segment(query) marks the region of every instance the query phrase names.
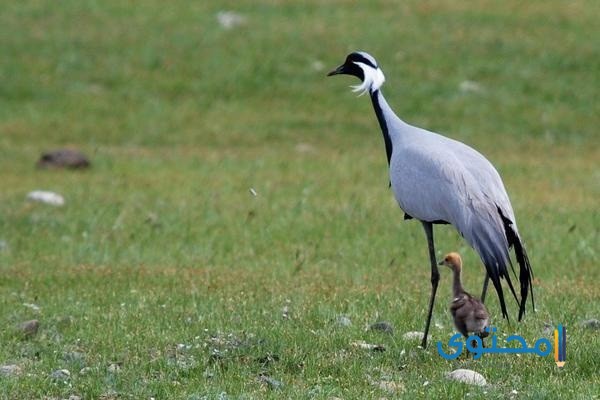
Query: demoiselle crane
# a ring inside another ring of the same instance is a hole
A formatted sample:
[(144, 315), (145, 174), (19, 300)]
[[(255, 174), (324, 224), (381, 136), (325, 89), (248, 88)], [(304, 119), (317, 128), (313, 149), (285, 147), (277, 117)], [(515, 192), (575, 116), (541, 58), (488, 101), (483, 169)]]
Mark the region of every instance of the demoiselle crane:
[[(404, 219), (417, 219), (422, 223), (427, 239), (431, 269), (431, 294), (422, 345), (425, 349), (439, 278), (439, 273), (435, 255), (433, 224), (452, 224), (478, 253), (486, 269), (482, 298), (484, 300), (489, 278), (492, 282), (498, 295), (503, 317), (509, 319), (500, 278), (505, 279), (519, 306), (519, 322), (523, 316), (529, 291), (533, 308), (532, 270), (525, 248), (519, 235), (513, 210), (502, 181), (497, 171), (485, 157), (467, 145), (443, 136), (408, 124), (400, 119), (389, 106), (380, 88), (386, 79), (375, 59), (366, 52), (354, 52), (348, 55), (344, 63), (327, 75), (350, 74), (361, 80), (361, 84), (353, 86), (354, 92), (369, 93), (375, 113), (383, 134), (389, 169), (390, 184), (396, 200), (405, 214)], [(513, 247), (520, 270), (519, 276), (521, 300), (518, 299), (509, 275), (508, 266), (515, 272), (508, 252)]]
[(450, 309), (456, 329), (466, 338), (473, 332), (483, 338), (488, 336), (489, 332), (485, 329), (489, 327), (490, 317), (483, 303), (464, 290), (461, 279), (462, 265), (462, 259), (458, 253), (453, 252), (446, 255), (438, 265), (444, 265), (450, 268), (453, 273), (453, 281), (452, 300), (450, 304)]

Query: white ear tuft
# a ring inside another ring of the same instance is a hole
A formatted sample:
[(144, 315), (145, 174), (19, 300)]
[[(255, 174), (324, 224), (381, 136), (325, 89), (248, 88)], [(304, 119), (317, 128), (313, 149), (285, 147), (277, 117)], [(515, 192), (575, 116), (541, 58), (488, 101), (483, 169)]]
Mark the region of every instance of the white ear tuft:
[(361, 92), (358, 96), (362, 95), (368, 91), (373, 92), (379, 89), (385, 81), (385, 78), (380, 68), (374, 68), (364, 63), (358, 62), (353, 62), (357, 65), (363, 70), (364, 78), (363, 82), (358, 85), (351, 86), (354, 92)]

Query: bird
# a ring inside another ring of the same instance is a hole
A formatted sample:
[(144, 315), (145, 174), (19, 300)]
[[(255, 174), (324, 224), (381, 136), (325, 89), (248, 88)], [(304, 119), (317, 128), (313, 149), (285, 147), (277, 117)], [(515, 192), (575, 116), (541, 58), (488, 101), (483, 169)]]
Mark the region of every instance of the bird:
[(437, 264), (448, 266), (453, 272), (453, 283), (452, 300), (450, 306), (450, 311), (454, 320), (454, 324), (458, 331), (466, 338), (472, 333), (476, 334), (482, 338), (489, 336), (489, 325), (490, 319), (488, 311), (482, 302), (464, 290), (461, 280), (462, 260), (459, 254), (455, 252), (450, 252)]
[[(435, 254), (434, 235), (434, 224), (451, 224), (479, 255), (486, 270), (481, 298), (484, 299), (490, 279), (497, 293), (503, 317), (509, 320), (501, 280), (505, 279), (519, 307), (519, 322), (524, 314), (527, 297), (530, 291), (532, 307), (535, 311), (532, 282), (533, 272), (525, 247), (518, 230), (512, 206), (500, 175), (488, 159), (476, 150), (461, 142), (407, 123), (398, 117), (386, 100), (381, 88), (386, 78), (374, 57), (363, 51), (356, 51), (349, 54), (342, 65), (329, 72), (328, 76), (344, 74), (358, 78), (362, 83), (352, 86), (354, 92), (368, 93), (383, 136), (389, 171), (389, 183), (399, 206), (404, 212), (404, 220), (414, 219), (421, 222), (427, 240), (431, 274), (431, 292), (426, 323), (421, 346), (425, 349), (440, 275)], [(520, 300), (517, 296), (510, 277), (508, 266), (516, 278), (515, 270), (510, 258), (510, 249), (514, 249), (515, 257), (519, 266)]]

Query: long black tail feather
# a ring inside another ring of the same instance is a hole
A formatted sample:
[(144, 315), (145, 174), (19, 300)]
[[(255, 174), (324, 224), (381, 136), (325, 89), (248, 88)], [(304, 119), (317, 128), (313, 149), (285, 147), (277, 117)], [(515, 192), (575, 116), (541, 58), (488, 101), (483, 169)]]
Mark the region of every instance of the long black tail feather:
[[(532, 283), (533, 281), (533, 271), (526, 251), (520, 238), (513, 228), (513, 222), (504, 216), (498, 207), (498, 211), (503, 221), (506, 235), (509, 247), (514, 247), (517, 262), (520, 270), (519, 275), (521, 300), (519, 306), (519, 313), (518, 320), (521, 321), (525, 311), (528, 294), (531, 292), (531, 296), (532, 310), (535, 311), (535, 306)], [(506, 279), (509, 283), (510, 286), (510, 280)]]
[(517, 261), (520, 267), (521, 302), (519, 313), (519, 320), (520, 322), (525, 312), (525, 307), (528, 294), (528, 290), (531, 294), (532, 311), (535, 311), (535, 304), (532, 285), (533, 277), (533, 272), (525, 249), (519, 237), (514, 234), (514, 247)]

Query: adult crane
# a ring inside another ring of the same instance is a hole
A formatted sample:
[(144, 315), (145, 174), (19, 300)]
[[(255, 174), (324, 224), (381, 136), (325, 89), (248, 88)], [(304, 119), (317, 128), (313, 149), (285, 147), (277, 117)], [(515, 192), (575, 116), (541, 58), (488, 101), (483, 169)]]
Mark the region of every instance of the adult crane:
[[(481, 297), (483, 301), (490, 278), (498, 295), (503, 317), (508, 318), (502, 285), (500, 279), (504, 277), (519, 306), (519, 322), (523, 317), (529, 290), (533, 309), (532, 269), (525, 248), (518, 232), (514, 213), (503, 183), (497, 171), (485, 157), (469, 146), (438, 134), (408, 124), (399, 118), (389, 106), (380, 89), (386, 78), (375, 59), (364, 51), (350, 53), (342, 65), (330, 72), (328, 76), (342, 74), (353, 75), (362, 81), (352, 89), (356, 92), (369, 93), (375, 113), (383, 134), (389, 169), (390, 184), (396, 200), (405, 214), (404, 219), (416, 219), (421, 222), (426, 235), (431, 266), (431, 283), (432, 287), (422, 346), (426, 347), (434, 302), (440, 276), (436, 261), (433, 231), (433, 224), (452, 224), (478, 254), (487, 270)], [(515, 274), (508, 252), (513, 247), (520, 269), (518, 279), (520, 283), (520, 302), (515, 292), (508, 270), (509, 265)]]

